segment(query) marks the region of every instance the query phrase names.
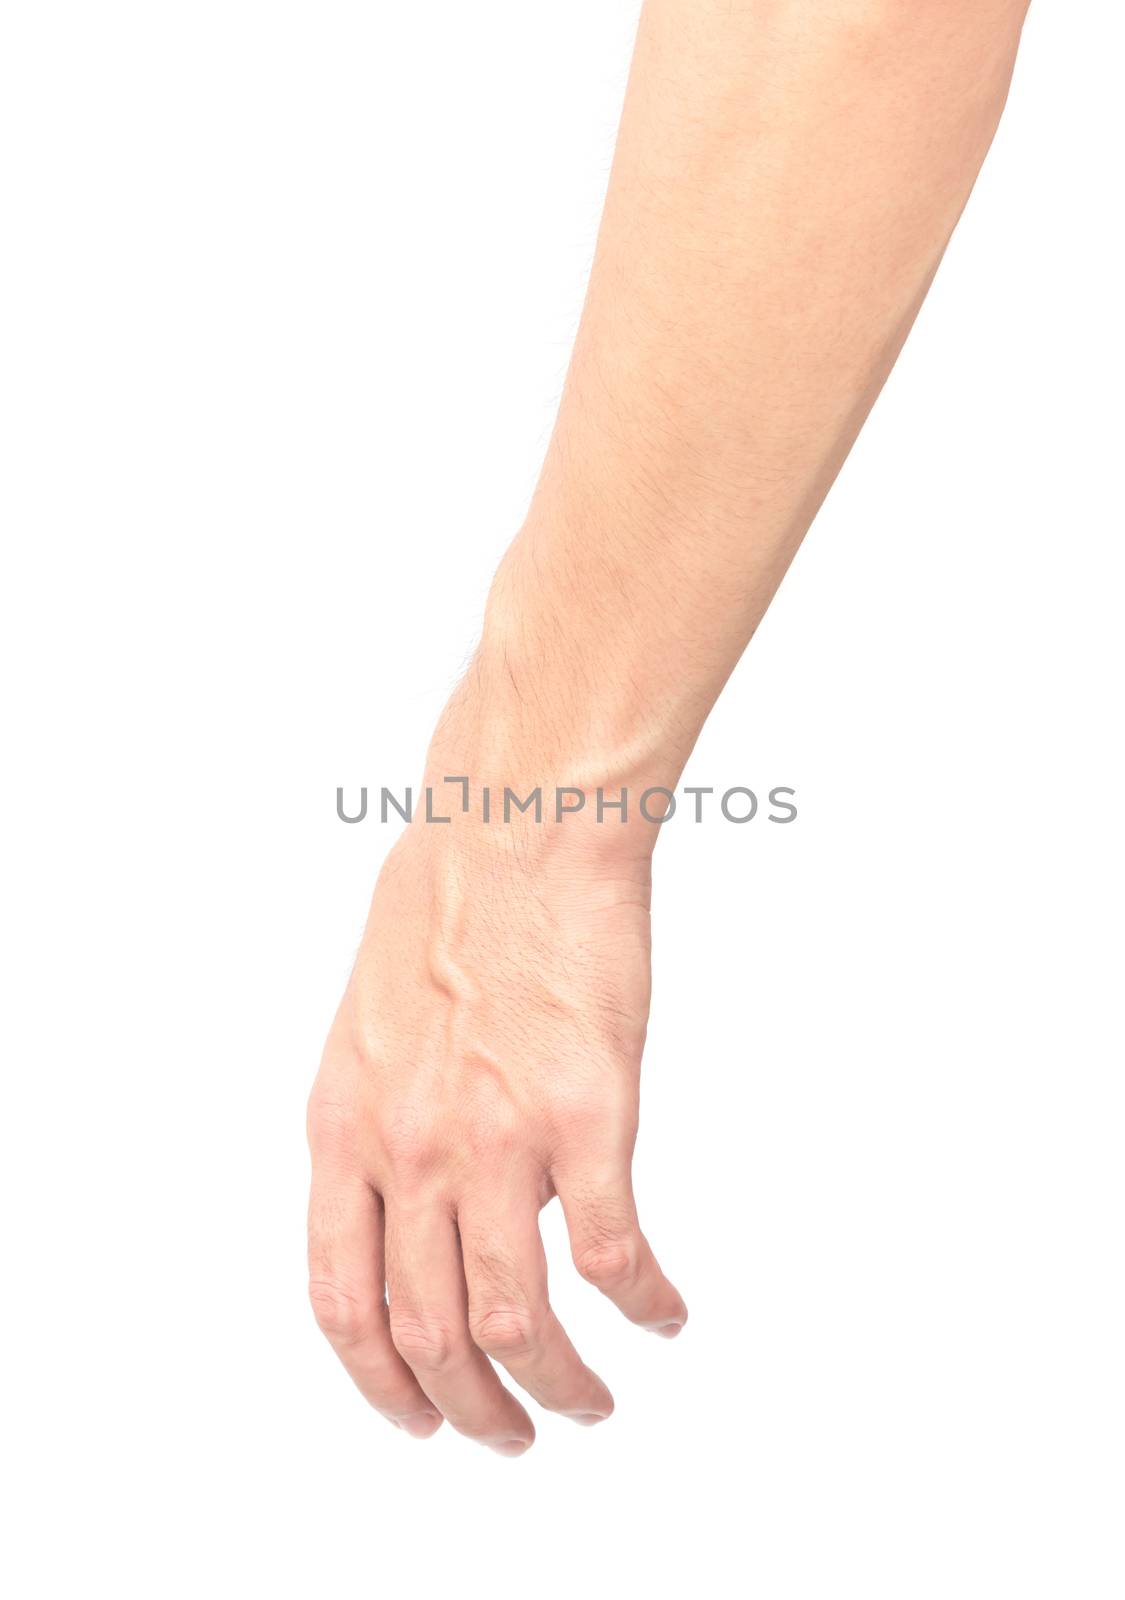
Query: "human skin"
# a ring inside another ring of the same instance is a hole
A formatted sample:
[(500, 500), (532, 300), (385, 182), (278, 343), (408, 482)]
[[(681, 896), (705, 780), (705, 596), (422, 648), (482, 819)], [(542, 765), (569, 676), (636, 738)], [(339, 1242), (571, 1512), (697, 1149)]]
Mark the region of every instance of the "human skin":
[[(432, 739), (426, 783), (467, 775), (475, 791), (572, 785), (613, 794), (675, 785), (708, 711), (759, 622), (900, 349), (985, 157), (1004, 104), (1027, 0), (647, 0), (641, 23), (588, 296), (552, 440), (531, 508), (492, 585), (481, 642)], [(311, 1097), (310, 1295), (319, 1323), (368, 1401), (407, 1433), (428, 1438), (443, 1421), (505, 1455), (521, 1455), (535, 1438), (531, 1418), (493, 1363), (540, 1405), (590, 1424), (613, 1409), (607, 1386), (582, 1362), (550, 1308), (537, 1212), (558, 1195), (579, 1271), (638, 1325), (671, 1337), (688, 1313), (640, 1230), (630, 1180), (649, 993), (649, 870), (658, 828), (631, 811), (626, 821), (520, 816), (483, 824), (477, 802), (446, 825), (412, 822), (388, 857)]]

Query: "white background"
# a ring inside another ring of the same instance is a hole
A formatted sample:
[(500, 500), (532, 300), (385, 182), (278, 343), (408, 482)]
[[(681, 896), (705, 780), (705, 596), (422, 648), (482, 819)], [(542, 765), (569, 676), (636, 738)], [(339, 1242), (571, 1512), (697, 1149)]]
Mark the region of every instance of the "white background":
[(0, 26), (5, 749), (3, 1202), (7, 1589), (15, 1596), (743, 1594), (770, 1600), (1121, 1599), (1125, 1316), (1122, 1291), (1121, 804), (1120, 250), (1114, 222), (1123, 23), (1109, 4), (1033, 4), (1007, 118), (916, 333), (763, 629), (711, 720), (685, 782), (796, 786), (802, 814), (793, 827), (669, 826), (656, 859), (656, 994), (637, 1167), (644, 1222), (694, 1313), (676, 1345), (642, 1337), (569, 1272), (557, 1217), (545, 1216), (560, 1312), (619, 1399), (614, 1421), (590, 1434), (545, 1416), (526, 1460), (499, 1460), (448, 1432), (420, 1446), (368, 1413), (316, 1332), (303, 1297), (304, 1099), (392, 829), (335, 821), (335, 786), (415, 781), (431, 723), (472, 645), (492, 564), (518, 524), (561, 384), (607, 169), (636, 7), (596, 0), (405, 6), (241, 0), (85, 4), (11, 0)]

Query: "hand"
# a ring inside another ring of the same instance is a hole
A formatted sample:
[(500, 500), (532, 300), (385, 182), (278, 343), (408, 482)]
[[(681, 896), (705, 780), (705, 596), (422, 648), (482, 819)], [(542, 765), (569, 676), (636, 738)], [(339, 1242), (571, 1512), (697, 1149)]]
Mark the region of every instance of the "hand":
[(557, 1194), (563, 1204), (577, 1270), (637, 1324), (670, 1337), (679, 1332), (687, 1312), (639, 1229), (629, 1174), (638, 1113), (639, 1068), (649, 1005), (649, 851), (618, 846), (610, 825), (580, 831), (575, 825), (458, 820), (450, 826), (411, 824), (381, 873), (357, 963), (328, 1041), (309, 1106), (313, 1178), (310, 1214), (310, 1294), (319, 1323), (366, 1399), (390, 1420), (418, 1438), (431, 1435), (446, 1417), (455, 1428), (506, 1455), (523, 1454), (535, 1436), (526, 1410), (500, 1382), (490, 1357), (542, 1406), (588, 1425), (608, 1417), (614, 1403), (604, 1383), (583, 1363), (551, 1309), (536, 1213)]

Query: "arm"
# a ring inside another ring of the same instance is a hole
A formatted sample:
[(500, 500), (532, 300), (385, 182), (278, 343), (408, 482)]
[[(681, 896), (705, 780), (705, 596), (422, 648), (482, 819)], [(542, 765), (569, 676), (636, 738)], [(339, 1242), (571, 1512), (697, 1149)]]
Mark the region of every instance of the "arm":
[[(433, 736), (426, 781), (467, 774), (475, 789), (673, 789), (710, 707), (755, 629), (899, 351), (972, 186), (1002, 111), (1026, 1), (1014, 0), (648, 0), (643, 14), (588, 297), (553, 437), (531, 509), (492, 586), (482, 643)], [(579, 1269), (639, 1325), (673, 1335), (687, 1313), (639, 1229), (629, 1178), (649, 989), (648, 894), (655, 827), (631, 809), (627, 821), (597, 823), (592, 807), (559, 823), (519, 815), (484, 826), (475, 807), (445, 827), (414, 822), (389, 857), (312, 1097), (311, 1292), (320, 1322), (371, 1403), (413, 1433), (428, 1435), (442, 1420), (513, 1455), (534, 1438), (529, 1415), (497, 1377), (490, 1355), (539, 1403), (589, 1422), (609, 1414), (610, 1394), (574, 1351), (549, 1306), (536, 1211), (560, 1196)]]

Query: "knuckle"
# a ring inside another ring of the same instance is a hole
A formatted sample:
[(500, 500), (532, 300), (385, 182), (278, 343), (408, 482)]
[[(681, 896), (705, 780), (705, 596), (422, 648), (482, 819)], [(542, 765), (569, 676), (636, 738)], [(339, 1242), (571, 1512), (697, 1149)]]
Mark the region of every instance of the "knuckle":
[(551, 1127), (560, 1148), (574, 1154), (580, 1153), (605, 1138), (608, 1130), (612, 1131), (615, 1145), (630, 1150), (636, 1135), (638, 1115), (638, 1099), (632, 1078), (624, 1079), (615, 1061), (594, 1083), (581, 1079), (573, 1081), (561, 1080), (552, 1085), (548, 1105)]
[(328, 1091), (318, 1083), (314, 1088), (308, 1100), (306, 1119), (308, 1141), (313, 1151), (346, 1148), (352, 1144), (356, 1122), (356, 1109), (352, 1102)]
[(474, 1341), (485, 1353), (498, 1359), (515, 1358), (530, 1354), (538, 1343), (537, 1319), (525, 1310), (493, 1308), (474, 1316), (470, 1325)]
[(322, 1332), (335, 1344), (348, 1346), (357, 1343), (370, 1331), (370, 1320), (356, 1299), (335, 1282), (328, 1279), (313, 1279), (309, 1285), (309, 1299), (317, 1323)]
[(575, 1253), (575, 1265), (580, 1275), (587, 1281), (599, 1288), (616, 1288), (628, 1284), (635, 1275), (637, 1263), (637, 1253), (635, 1247), (627, 1241), (601, 1243), (581, 1249)]
[(463, 1063), (466, 1072), (461, 1121), (467, 1133), (485, 1149), (496, 1147), (502, 1149), (518, 1140), (523, 1120), (508, 1088), (496, 1079), (492, 1055), (475, 1046), (464, 1052)]
[(432, 1170), (436, 1162), (437, 1148), (429, 1118), (416, 1109), (400, 1107), (385, 1112), (381, 1131), (382, 1141), (390, 1167), (406, 1180), (420, 1177)]
[(396, 1350), (412, 1368), (435, 1372), (448, 1368), (457, 1356), (457, 1341), (448, 1328), (436, 1321), (412, 1315), (396, 1314), (392, 1310), (390, 1320), (391, 1337)]
[(521, 1138), (514, 1125), (494, 1118), (472, 1117), (464, 1119), (459, 1128), (458, 1143), (463, 1156), (476, 1168), (488, 1171), (504, 1167), (521, 1148)]

